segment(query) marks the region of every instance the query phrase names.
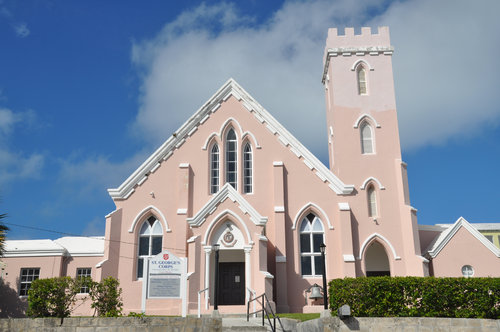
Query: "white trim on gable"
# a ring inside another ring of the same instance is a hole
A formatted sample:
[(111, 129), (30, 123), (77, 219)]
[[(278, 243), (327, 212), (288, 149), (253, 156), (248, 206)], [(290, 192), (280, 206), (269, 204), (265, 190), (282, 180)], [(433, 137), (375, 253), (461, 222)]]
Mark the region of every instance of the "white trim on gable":
[(430, 244), (426, 251), (431, 256), (429, 257), (435, 258), (440, 252), (450, 241), (460, 228), (464, 228), (495, 255), (500, 258), (500, 250), (482, 234), (475, 228), (464, 218), (460, 217), (453, 225), (446, 230), (441, 233), (434, 242)]
[(330, 230), (334, 229), (329, 219), (327, 214), (317, 205), (315, 203), (309, 202), (302, 207), (296, 215), (292, 226), (292, 230), (295, 230), (299, 221), (299, 219), (305, 211), (311, 207), (318, 210), (318, 211), (323, 215), (319, 216), (321, 220), (326, 219), (325, 221), (327, 222), (328, 227)]
[(139, 181), (149, 174), (154, 167), (158, 164), (168, 159), (189, 137), (188, 133), (193, 133), (193, 130), (205, 122), (210, 116), (214, 112), (220, 107), (222, 102), (233, 96), (242, 102), (245, 109), (254, 115), (258, 121), (266, 125), (267, 128), (271, 128), (279, 140), (288, 144), (285, 146), (307, 165), (312, 165), (311, 171), (316, 172), (321, 179), (326, 179), (325, 183), (338, 195), (347, 195), (352, 193), (354, 189), (354, 185), (346, 185), (334, 174), (315, 156), (290, 133), (265, 109), (252, 97), (233, 79), (229, 79), (203, 106), (199, 109), (171, 136), (151, 155), (117, 188), (108, 189), (108, 194), (115, 200), (121, 200), (126, 199), (132, 194)]
[(364, 190), (370, 181), (376, 182), (380, 190), (384, 190), (386, 189), (377, 178), (373, 177), (368, 177), (363, 183), (360, 187), (361, 190)]
[(160, 220), (163, 224), (165, 228), (165, 232), (171, 232), (171, 230), (168, 226), (167, 220), (163, 214), (159, 209), (152, 205), (149, 206), (140, 211), (134, 219), (128, 231), (129, 233), (133, 233), (136, 225), (139, 221), (140, 219), (144, 217), (145, 214), (153, 210), (155, 214)]
[(192, 227), (198, 227), (202, 225), (206, 219), (207, 216), (211, 214), (216, 210), (217, 206), (228, 198), (232, 201), (237, 203), (240, 209), (243, 213), (248, 214), (250, 218), (255, 225), (262, 226), (266, 225), (268, 218), (259, 214), (251, 204), (247, 201), (227, 182), (200, 210), (195, 216), (187, 219), (188, 224)]
[(373, 124), (374, 124), (376, 128), (381, 128), (381, 125), (376, 121), (374, 117), (366, 113), (364, 113), (358, 117), (353, 126), (353, 128), (358, 128), (360, 124), (365, 118), (370, 119)]
[(254, 243), (251, 238), (249, 230), (247, 226), (243, 220), (231, 210), (226, 209), (217, 215), (212, 221), (208, 227), (205, 233), (202, 245), (207, 245), (209, 235), (211, 234), (214, 227), (221, 219), (228, 215), (229, 215), (235, 219), (238, 223), (240, 223), (245, 232), (247, 238), (247, 242), (246, 245), (250, 245), (254, 244)]
[(358, 259), (362, 260), (364, 253), (365, 249), (369, 243), (371, 243), (374, 238), (377, 238), (383, 241), (390, 249), (392, 253), (394, 260), (399, 260), (402, 258), (401, 257), (397, 255), (395, 250), (392, 244), (383, 236), (377, 233), (373, 233), (364, 241), (361, 247), (360, 252)]

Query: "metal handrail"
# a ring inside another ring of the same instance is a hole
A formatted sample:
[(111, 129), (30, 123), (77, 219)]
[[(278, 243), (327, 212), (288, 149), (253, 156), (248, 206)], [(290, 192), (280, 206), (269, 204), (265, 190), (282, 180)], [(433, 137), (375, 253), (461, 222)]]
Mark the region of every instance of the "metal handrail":
[[(276, 317), (283, 332), (287, 331), (284, 328), (280, 319), (274, 312), (267, 297), (265, 293), (248, 301), (247, 306), (247, 321), (249, 321), (250, 314), (256, 314), (262, 312), (262, 327), (265, 323), (264, 315), (266, 317), (273, 332), (276, 332)], [(250, 312), (250, 303), (259, 300), (257, 299), (261, 299), (262, 308), (253, 312)], [(271, 320), (271, 315), (273, 319), (273, 323)], [(267, 307), (270, 309), (268, 313)]]
[[(198, 291), (198, 318), (202, 317), (201, 316), (201, 298), (201, 293), (205, 292), (210, 289), (208, 287), (202, 290)], [(208, 301), (206, 301), (206, 310), (208, 310)], [(208, 298), (205, 295), (206, 299)]]

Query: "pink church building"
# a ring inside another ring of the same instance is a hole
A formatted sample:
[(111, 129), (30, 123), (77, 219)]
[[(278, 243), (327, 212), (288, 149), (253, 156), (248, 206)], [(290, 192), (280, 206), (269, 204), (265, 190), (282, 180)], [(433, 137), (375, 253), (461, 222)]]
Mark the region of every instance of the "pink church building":
[[(463, 218), (451, 225), (425, 226), (417, 224), (417, 211), (410, 203), (406, 166), (401, 155), (392, 67), (393, 48), (390, 43), (388, 27), (381, 27), (376, 34), (363, 27), (359, 36), (349, 27), (342, 36), (336, 29), (329, 29), (324, 55), (323, 83), (326, 99), (326, 126), (329, 154), (329, 169), (234, 80), (230, 79), (118, 187), (107, 190), (117, 208), (107, 215), (104, 237), (43, 240), (7, 241), (2, 270), (3, 283), (12, 289), (11, 305), (23, 303), (32, 280), (56, 276), (91, 276), (95, 281), (110, 276), (118, 278), (123, 287), (124, 312), (141, 312), (144, 280), (143, 269), (146, 259), (165, 250), (178, 257), (187, 258), (186, 308), (188, 314), (209, 313), (213, 311), (215, 256), (212, 245), (219, 244), (219, 312), (224, 313), (244, 313), (248, 299), (265, 293), (279, 312), (313, 312), (322, 310), (321, 302), (309, 300), (305, 292), (313, 283), (321, 284), (324, 268), (328, 280), (335, 278), (388, 275), (393, 276), (500, 276), (500, 249)], [(179, 315), (182, 311), (182, 299), (163, 299), (147, 298), (145, 302), (146, 314)], [(82, 302), (74, 313), (90, 315), (90, 306), (82, 290)], [(326, 267), (322, 262), (319, 246), (326, 243)]]

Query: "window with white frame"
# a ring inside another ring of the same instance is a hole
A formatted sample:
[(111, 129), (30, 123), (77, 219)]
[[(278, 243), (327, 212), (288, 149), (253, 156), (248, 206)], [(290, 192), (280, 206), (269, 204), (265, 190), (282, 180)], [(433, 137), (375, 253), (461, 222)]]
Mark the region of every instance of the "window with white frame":
[(376, 217), (377, 215), (377, 203), (376, 192), (375, 188), (373, 184), (369, 184), (367, 191), (368, 209), (368, 215), (371, 217)]
[(324, 229), (321, 221), (314, 213), (308, 213), (302, 220), (300, 226), (300, 242), (301, 264), (301, 274), (304, 276), (318, 276), (322, 275), (323, 269), (323, 264), (320, 250), (320, 246), (324, 241)]
[(225, 182), (229, 183), (235, 189), (237, 189), (237, 138), (235, 133), (232, 128), (227, 132), (225, 145), (225, 149), (226, 163), (225, 161), (226, 171), (225, 169), (226, 177)]
[(359, 94), (362, 95), (366, 95), (367, 93), (367, 85), (366, 72), (365, 68), (361, 65), (359, 65), (357, 71), (358, 91)]
[(77, 268), (76, 278), (79, 279), (84, 279), (81, 286), (80, 293), (89, 293), (89, 282), (91, 279), (91, 268)]
[(213, 194), (218, 192), (219, 188), (219, 173), (220, 169), (219, 162), (219, 148), (217, 144), (213, 144), (210, 154), (210, 193)]
[(462, 268), (462, 276), (468, 278), (468, 277), (472, 277), (474, 274), (474, 270), (472, 266), (470, 265), (464, 265)]
[(373, 132), (372, 128), (367, 122), (363, 122), (360, 129), (361, 139), (361, 144), (362, 154), (373, 154), (374, 152), (373, 136)]
[(143, 223), (139, 233), (138, 257), (137, 268), (137, 278), (142, 278), (143, 276), (144, 261), (146, 258), (154, 256), (162, 251), (162, 243), (163, 233), (161, 224), (159, 220), (155, 217), (151, 216)]
[(33, 281), (39, 279), (40, 273), (40, 268), (21, 268), (20, 278), (20, 282), (19, 295), (22, 296), (27, 296), (30, 288)]
[(253, 187), (253, 174), (252, 166), (253, 168), (252, 148), (249, 142), (247, 142), (244, 147), (243, 158), (243, 168), (244, 180), (243, 178), (244, 186), (244, 193), (252, 193)]

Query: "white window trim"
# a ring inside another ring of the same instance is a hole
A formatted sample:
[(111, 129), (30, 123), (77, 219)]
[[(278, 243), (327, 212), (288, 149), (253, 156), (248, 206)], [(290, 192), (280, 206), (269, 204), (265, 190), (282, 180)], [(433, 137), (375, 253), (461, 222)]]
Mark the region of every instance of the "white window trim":
[[(217, 143), (215, 142), (210, 149), (209, 156), (209, 180), (210, 178), (209, 186), (209, 190), (210, 194), (214, 194), (218, 192), (220, 188), (220, 178), (221, 166), (220, 168), (221, 160), (221, 154), (220, 149)], [(217, 176), (216, 174), (217, 180), (217, 184), (215, 185), (212, 184), (214, 167), (213, 169), (213, 160), (214, 154), (213, 150), (216, 146), (217, 150), (217, 153), (216, 151), (217, 159)], [(216, 191), (213, 191), (214, 187), (216, 187)]]
[[(253, 149), (251, 143), (247, 140), (246, 140), (243, 146), (243, 160), (242, 164), (243, 192), (245, 194), (253, 194), (254, 190), (254, 156)], [(250, 175), (249, 177), (250, 181), (249, 185), (251, 190), (247, 192), (246, 189), (247, 184), (246, 183), (246, 179), (249, 178), (245, 175), (246, 167), (246, 156), (249, 155), (250, 157)], [(246, 150), (248, 146), (250, 150), (249, 153)]]
[[(299, 243), (300, 257), (311, 257), (311, 267), (311, 271), (315, 273), (316, 271), (315, 261), (312, 257), (321, 256), (321, 252), (315, 253), (317, 252), (310, 251), (312, 252), (303, 253), (300, 244), (300, 238), (302, 234), (309, 234), (310, 247), (312, 251), (314, 245), (313, 238), (313, 234), (322, 234), (323, 239), (322, 243), (325, 243), (325, 228), (323, 223), (319, 217), (313, 212), (309, 212), (303, 217), (299, 226)], [(308, 213), (312, 213), (315, 217), (314, 221), (311, 224), (311, 231), (305, 231), (307, 232), (300, 231), (303, 222), (309, 222), (306, 216), (310, 214)], [(301, 258), (299, 261), (301, 276), (304, 278), (318, 278), (322, 277), (322, 274), (312, 274), (308, 275), (302, 274), (302, 263)], [(312, 231), (312, 224), (316, 222), (316, 219), (321, 225), (323, 231)], [(326, 272), (326, 266), (324, 268)], [(324, 264), (326, 265), (326, 260)]]

